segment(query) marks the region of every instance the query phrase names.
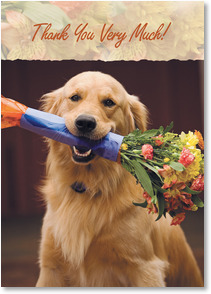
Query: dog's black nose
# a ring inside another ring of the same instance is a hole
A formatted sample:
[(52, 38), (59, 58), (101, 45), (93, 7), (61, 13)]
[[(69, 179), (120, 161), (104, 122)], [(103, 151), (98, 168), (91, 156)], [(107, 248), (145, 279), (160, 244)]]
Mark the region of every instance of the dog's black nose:
[(78, 130), (85, 133), (88, 132), (90, 132), (95, 129), (96, 125), (96, 121), (94, 117), (87, 115), (81, 115), (75, 120), (75, 124)]

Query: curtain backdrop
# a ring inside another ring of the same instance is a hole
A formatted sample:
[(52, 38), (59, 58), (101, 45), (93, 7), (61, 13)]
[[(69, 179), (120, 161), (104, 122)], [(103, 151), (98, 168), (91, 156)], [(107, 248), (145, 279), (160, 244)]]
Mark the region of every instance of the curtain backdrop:
[[(100, 71), (111, 75), (124, 85), (124, 86), (129, 93), (139, 96), (140, 100), (147, 106), (150, 113), (150, 123), (148, 128), (156, 128), (161, 125), (165, 126), (174, 120), (174, 131), (177, 132), (199, 129), (203, 134), (203, 100), (203, 61), (180, 61), (174, 60), (167, 62), (150, 62), (152, 61), (128, 62), (121, 61), (115, 62), (89, 61), (2, 61), (2, 93), (5, 97), (12, 98), (32, 108), (40, 108), (39, 99), (42, 95), (60, 87), (64, 85), (67, 80), (78, 73), (89, 70)], [(24, 216), (43, 213), (44, 209), (38, 190), (41, 181), (45, 173), (44, 165), (46, 156), (46, 147), (41, 137), (22, 129), (16, 128), (2, 130), (2, 173), (2, 217), (8, 217), (18, 215), (24, 215)]]

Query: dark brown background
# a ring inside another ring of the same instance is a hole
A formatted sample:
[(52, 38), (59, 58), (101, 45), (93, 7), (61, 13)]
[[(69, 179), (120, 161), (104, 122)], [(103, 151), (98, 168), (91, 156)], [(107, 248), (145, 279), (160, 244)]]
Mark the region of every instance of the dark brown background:
[[(161, 125), (165, 126), (174, 120), (174, 131), (179, 132), (197, 129), (203, 132), (203, 61), (182, 61), (173, 60), (168, 62), (158, 62), (146, 61), (134, 62), (68, 61), (2, 61), (2, 94), (6, 97), (12, 98), (32, 108), (39, 108), (39, 98), (44, 94), (60, 87), (71, 77), (81, 72), (89, 70), (95, 70), (110, 74), (122, 84), (130, 94), (137, 95), (148, 108), (150, 113), (150, 123), (149, 128), (156, 128)], [(36, 260), (41, 218), (45, 211), (36, 188), (44, 174), (44, 165), (46, 154), (46, 149), (41, 137), (20, 128), (11, 128), (2, 131), (2, 261), (2, 280), (4, 286), (23, 286), (32, 285), (36, 279), (36, 274), (30, 279), (17, 278), (17, 273), (21, 270), (14, 270), (15, 266), (19, 267), (23, 262), (23, 268), (28, 274), (27, 263), (29, 268), (33, 268), (32, 263)], [(183, 225), (190, 243), (194, 250), (203, 271), (203, 209), (188, 216)], [(26, 246), (30, 252), (26, 253)], [(37, 273), (37, 266), (33, 272)], [(28, 239), (23, 238), (27, 235)]]

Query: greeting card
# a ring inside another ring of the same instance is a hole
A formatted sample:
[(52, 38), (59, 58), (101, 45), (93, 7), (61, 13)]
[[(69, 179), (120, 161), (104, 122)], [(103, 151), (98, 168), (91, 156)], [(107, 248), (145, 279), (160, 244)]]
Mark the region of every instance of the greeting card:
[(1, 44), (2, 92), (2, 129), (2, 287), (12, 287), (203, 287), (204, 268), (203, 229), (204, 149), (203, 136), (204, 130), (203, 119), (204, 97), (203, 91), (204, 41), (204, 1), (1, 1)]

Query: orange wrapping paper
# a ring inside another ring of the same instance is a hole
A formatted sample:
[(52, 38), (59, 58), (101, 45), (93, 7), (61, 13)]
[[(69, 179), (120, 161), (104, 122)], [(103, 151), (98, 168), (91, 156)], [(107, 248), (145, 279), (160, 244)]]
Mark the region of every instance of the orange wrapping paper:
[(6, 128), (14, 126), (20, 126), (20, 120), (22, 116), (22, 114), (24, 114), (28, 108), (28, 107), (18, 102), (8, 98), (1, 96), (1, 128)]

